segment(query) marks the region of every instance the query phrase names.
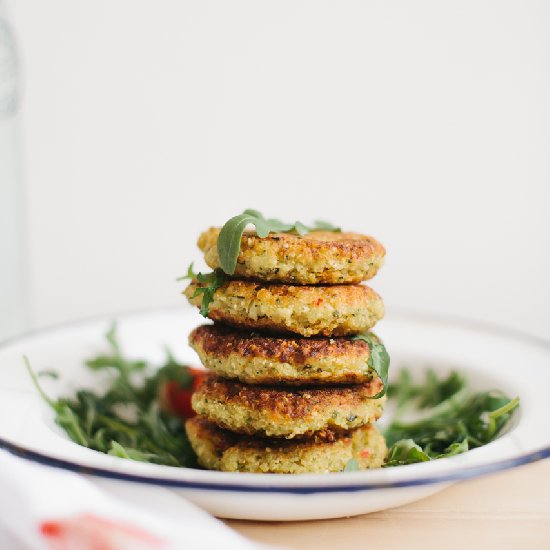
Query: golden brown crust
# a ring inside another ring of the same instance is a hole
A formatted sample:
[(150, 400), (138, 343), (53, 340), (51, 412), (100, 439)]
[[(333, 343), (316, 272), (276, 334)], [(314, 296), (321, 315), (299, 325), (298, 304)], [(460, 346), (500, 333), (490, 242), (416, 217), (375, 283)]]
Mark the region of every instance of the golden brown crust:
[[(383, 302), (379, 295), (366, 285), (300, 286), (302, 285), (266, 284), (243, 280), (229, 280), (216, 290), (213, 301), (210, 303), (208, 315), (210, 319), (241, 328), (264, 330), (276, 333), (296, 333), (307, 337), (316, 335), (331, 336), (342, 336), (356, 334), (370, 329), (384, 314)], [(191, 304), (200, 307), (202, 296), (192, 297), (199, 284), (194, 279), (184, 292)]]
[(368, 425), (345, 432), (336, 433), (332, 432), (319, 433), (307, 439), (289, 441), (285, 440), (243, 436), (222, 429), (200, 417), (196, 417), (186, 422), (186, 430), (191, 444), (197, 455), (199, 463), (205, 468), (226, 471), (241, 471), (265, 473), (326, 473), (334, 471), (342, 471), (350, 459), (355, 458), (361, 469), (381, 467), (387, 451), (383, 436), (372, 426)]
[(345, 337), (330, 338), (314, 337), (308, 338), (292, 336), (287, 337), (262, 335), (243, 331), (217, 324), (201, 326), (192, 331), (189, 337), (189, 344), (197, 353), (204, 366), (225, 378), (236, 379), (249, 384), (280, 385), (358, 384), (370, 381), (377, 375), (370, 365), (370, 348), (366, 342)]
[(307, 437), (316, 432), (327, 430), (337, 431), (348, 430), (377, 420), (382, 414), (385, 397), (377, 399), (372, 398), (382, 390), (382, 383), (378, 378), (369, 383), (352, 386), (323, 386), (290, 389), (279, 386), (256, 386), (211, 376), (203, 381), (192, 396), (192, 406), (195, 412), (221, 427), (237, 433), (289, 439)]
[[(264, 238), (260, 238), (253, 232), (245, 232), (241, 240), (241, 247), (234, 275), (238, 277), (255, 278), (261, 280), (297, 284), (328, 284), (357, 283), (372, 278), (383, 263), (386, 249), (373, 237), (355, 233), (316, 231), (302, 236), (291, 233), (273, 233)], [(206, 263), (215, 270), (221, 267), (217, 247), (217, 241), (220, 229), (212, 227), (200, 235), (197, 245), (204, 252)]]
[(215, 355), (219, 357), (226, 357), (232, 354), (237, 354), (243, 357), (261, 357), (280, 362), (286, 362), (302, 365), (323, 358), (345, 357), (350, 358), (360, 357), (367, 363), (370, 356), (370, 348), (364, 340), (353, 340), (344, 337), (332, 338), (313, 337), (309, 338), (264, 336), (254, 333), (249, 333), (216, 324), (199, 326), (192, 331), (189, 337), (190, 344), (195, 347), (200, 346), (205, 353)]
[(214, 376), (207, 376), (195, 392), (205, 399), (238, 404), (252, 410), (264, 412), (268, 411), (274, 416), (281, 416), (292, 419), (306, 418), (316, 409), (333, 409), (362, 406), (366, 399), (371, 398), (382, 390), (383, 386), (382, 382), (378, 379), (369, 383), (350, 386), (342, 386), (299, 388), (287, 388), (263, 386), (252, 386)]
[(195, 416), (185, 422), (187, 434), (194, 438), (208, 440), (209, 442), (214, 448), (222, 451), (241, 440), (243, 436), (226, 430), (221, 429), (204, 418), (200, 416)]
[[(268, 438), (260, 436), (252, 438), (249, 435), (236, 433), (219, 427), (202, 416), (196, 416), (191, 419), (186, 421), (186, 426), (190, 425), (196, 437), (207, 439), (219, 450), (224, 450), (228, 447), (239, 443), (249, 448), (265, 448), (271, 445), (281, 448), (291, 448), (298, 443), (291, 440), (275, 438)], [(345, 440), (351, 438), (354, 430), (344, 431), (336, 431), (328, 429), (317, 432), (309, 437), (300, 439), (298, 444), (305, 446), (311, 446), (323, 443), (331, 443), (338, 440)]]

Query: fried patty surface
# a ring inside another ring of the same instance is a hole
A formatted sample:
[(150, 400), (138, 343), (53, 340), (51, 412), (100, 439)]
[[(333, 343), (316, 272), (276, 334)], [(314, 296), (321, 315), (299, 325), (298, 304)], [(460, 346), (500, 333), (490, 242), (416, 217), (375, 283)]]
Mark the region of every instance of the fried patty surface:
[(307, 437), (317, 432), (327, 430), (340, 431), (349, 430), (376, 421), (382, 414), (385, 397), (373, 399), (381, 390), (383, 386), (379, 378), (368, 383), (350, 386), (321, 386), (306, 388), (286, 388), (279, 386), (256, 386), (225, 379), (213, 375), (206, 378), (198, 387), (192, 397), (192, 406), (195, 412), (221, 427), (237, 433), (287, 439)]
[[(297, 284), (328, 284), (357, 283), (374, 277), (384, 260), (385, 248), (373, 237), (354, 233), (315, 231), (302, 236), (290, 233), (273, 233), (264, 238), (260, 238), (253, 232), (245, 232), (242, 237), (240, 251), (234, 276), (277, 282)], [(217, 242), (220, 229), (213, 227), (200, 235), (197, 245), (203, 252), (207, 264), (215, 270), (221, 267), (217, 247)]]
[[(260, 283), (246, 280), (228, 280), (215, 291), (208, 313), (210, 319), (241, 328), (264, 330), (277, 333), (295, 333), (307, 337), (316, 335), (331, 336), (342, 336), (355, 334), (366, 331), (373, 327), (384, 315), (384, 305), (379, 295), (368, 286), (359, 285), (303, 286), (295, 285)], [(193, 297), (197, 287), (202, 286), (194, 279), (184, 292), (191, 304), (200, 307), (203, 294)]]
[(200, 417), (196, 417), (185, 422), (187, 433), (200, 465), (207, 469), (231, 472), (244, 472), (289, 474), (310, 473), (325, 473), (343, 471), (350, 459), (357, 459), (360, 469), (377, 468), (383, 464), (387, 451), (385, 440), (375, 427), (367, 425), (348, 432), (336, 433), (326, 432), (305, 440), (294, 441), (256, 438), (238, 435), (222, 429)]
[(355, 340), (345, 337), (328, 338), (318, 337), (305, 338), (297, 337), (266, 336), (234, 329), (216, 324), (199, 326), (189, 334), (189, 344), (197, 353), (203, 365), (225, 378), (236, 379), (249, 384), (272, 384), (295, 385), (330, 384), (351, 384), (366, 383), (378, 376), (370, 366), (370, 347), (364, 340)]

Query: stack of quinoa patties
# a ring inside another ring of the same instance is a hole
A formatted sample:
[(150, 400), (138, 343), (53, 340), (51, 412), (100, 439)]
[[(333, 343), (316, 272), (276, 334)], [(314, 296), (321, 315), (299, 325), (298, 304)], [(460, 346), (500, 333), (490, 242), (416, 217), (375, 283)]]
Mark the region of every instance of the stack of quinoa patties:
[[(375, 239), (359, 234), (316, 230), (303, 236), (291, 233), (272, 233), (262, 239), (253, 232), (243, 233), (235, 273), (217, 288), (209, 305), (208, 316), (215, 324), (199, 326), (190, 335), (189, 340), (203, 364), (214, 373), (205, 379), (193, 395), (192, 404), (197, 416), (186, 422), (187, 433), (201, 466), (214, 470), (278, 473), (334, 472), (343, 470), (351, 463), (358, 469), (380, 467), (387, 453), (384, 438), (372, 424), (381, 416), (384, 404), (383, 383), (373, 366), (372, 341), (380, 348), (383, 344), (371, 333), (367, 333), (384, 314), (383, 300), (370, 288), (360, 283), (374, 276), (383, 262), (385, 250)], [(217, 241), (220, 229), (211, 228), (200, 236), (198, 243), (210, 268), (220, 269)], [(184, 293), (192, 304), (200, 307), (203, 296), (195, 291), (203, 284), (194, 279)]]

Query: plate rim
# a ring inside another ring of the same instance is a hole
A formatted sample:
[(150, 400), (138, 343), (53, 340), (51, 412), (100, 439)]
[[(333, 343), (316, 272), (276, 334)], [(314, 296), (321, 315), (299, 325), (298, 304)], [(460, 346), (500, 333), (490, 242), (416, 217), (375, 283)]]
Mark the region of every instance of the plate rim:
[[(365, 482), (341, 485), (309, 485), (305, 486), (243, 485), (239, 483), (194, 481), (171, 478), (159, 478), (151, 476), (126, 473), (95, 466), (85, 466), (72, 461), (53, 457), (34, 451), (26, 449), (20, 446), (0, 438), (0, 448), (18, 457), (40, 464), (85, 475), (90, 475), (106, 479), (124, 481), (173, 488), (230, 492), (291, 494), (300, 495), (324, 493), (343, 493), (424, 486), (456, 482), (506, 470), (542, 460), (550, 457), (550, 445), (518, 457), (500, 461), (496, 461), (485, 465), (465, 467), (453, 472), (414, 478), (414, 479), (379, 482)], [(367, 472), (359, 472), (351, 475), (359, 476)]]
[[(352, 477), (357, 478), (364, 477), (369, 472), (346, 473), (348, 483), (329, 485), (255, 485), (248, 480), (250, 484), (243, 484), (221, 481), (189, 480), (124, 472), (100, 466), (86, 466), (73, 460), (54, 457), (35, 450), (26, 448), (0, 436), (0, 448), (17, 456), (33, 462), (74, 472), (104, 478), (174, 488), (232, 492), (305, 494), (367, 491), (385, 489), (412, 487), (448, 483), (472, 478), (513, 468), (550, 457), (550, 444), (518, 456), (481, 465), (465, 466), (455, 471), (419, 476), (410, 479), (375, 481), (366, 480), (349, 483)], [(488, 322), (456, 316), (397, 308), (392, 308), (392, 317), (442, 324), (450, 327), (467, 329), (513, 339), (550, 351), (550, 341), (522, 331)], [(124, 312), (99, 315), (61, 323), (38, 329), (31, 330), (0, 342), (0, 350), (37, 336), (46, 336), (50, 333), (114, 318), (130, 318), (158, 314), (175, 313), (187, 308), (180, 306), (142, 308)]]

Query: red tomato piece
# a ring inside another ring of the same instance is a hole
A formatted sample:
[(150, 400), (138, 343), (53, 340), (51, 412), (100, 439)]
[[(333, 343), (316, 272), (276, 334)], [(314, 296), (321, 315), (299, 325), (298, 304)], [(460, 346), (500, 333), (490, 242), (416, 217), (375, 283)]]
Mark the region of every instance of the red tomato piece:
[(186, 418), (192, 418), (196, 414), (193, 410), (191, 404), (191, 398), (193, 393), (208, 373), (203, 369), (193, 368), (189, 368), (189, 373), (193, 379), (190, 387), (186, 388), (182, 388), (176, 381), (167, 381), (160, 389), (160, 393), (159, 398), (162, 408), (173, 414)]

